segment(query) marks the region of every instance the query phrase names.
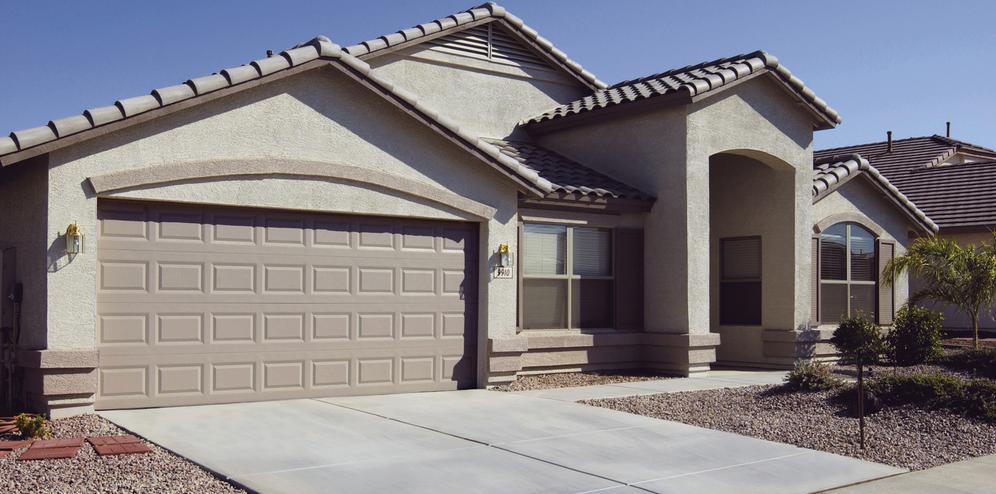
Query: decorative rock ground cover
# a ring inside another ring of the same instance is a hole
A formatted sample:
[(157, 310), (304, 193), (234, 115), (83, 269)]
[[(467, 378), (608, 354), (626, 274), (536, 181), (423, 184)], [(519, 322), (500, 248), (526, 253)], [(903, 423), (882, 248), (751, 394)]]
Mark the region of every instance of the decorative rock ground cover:
[[(13, 445), (4, 441), (19, 440), (18, 436), (8, 434), (0, 435), (0, 492), (5, 493), (147, 493), (237, 493), (244, 492), (183, 458), (133, 436), (129, 439), (121, 437), (125, 432), (95, 414), (51, 421), (53, 436), (58, 440), (87, 437), (87, 444), (80, 444), (75, 454), (65, 459), (47, 459), (21, 462), (18, 458), (35, 449), (34, 444), (27, 450), (28, 444)], [(106, 456), (98, 455), (94, 442), (107, 446)], [(146, 454), (122, 454), (128, 450), (138, 450), (149, 449)], [(50, 444), (62, 445), (65, 441)]]
[(802, 393), (783, 393), (778, 386), (752, 386), (744, 388), (675, 393), (586, 401), (587, 404), (770, 440), (915, 470), (923, 469), (968, 458), (996, 453), (996, 424), (990, 424), (940, 410), (925, 410), (910, 406), (887, 408), (867, 418), (867, 449), (861, 450), (858, 444), (858, 421), (846, 415), (844, 405), (833, 399), (834, 392)]
[(521, 376), (514, 382), (492, 388), (493, 390), (510, 392), (583, 386), (665, 379), (671, 376), (636, 370), (630, 371), (603, 371), (558, 373), (541, 375), (531, 375)]

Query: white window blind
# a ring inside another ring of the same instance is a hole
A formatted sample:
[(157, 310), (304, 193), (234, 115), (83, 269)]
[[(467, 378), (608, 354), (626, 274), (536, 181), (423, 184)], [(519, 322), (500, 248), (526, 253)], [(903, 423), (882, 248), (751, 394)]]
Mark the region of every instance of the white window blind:
[(565, 274), (567, 228), (563, 226), (550, 225), (526, 224), (523, 228), (523, 241), (524, 245), (523, 266), (525, 275), (538, 275)]
[(612, 272), (611, 231), (602, 229), (586, 228), (574, 228), (573, 247), (573, 274), (580, 276), (611, 276)]

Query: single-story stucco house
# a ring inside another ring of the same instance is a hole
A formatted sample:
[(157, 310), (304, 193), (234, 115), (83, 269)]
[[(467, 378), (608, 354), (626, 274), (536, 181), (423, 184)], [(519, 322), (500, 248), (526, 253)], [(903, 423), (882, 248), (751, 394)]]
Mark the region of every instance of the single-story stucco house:
[[(935, 135), (892, 140), (892, 133), (888, 132), (885, 141), (814, 151), (815, 160), (832, 160), (833, 156), (859, 153), (863, 157), (903, 194), (923, 211), (940, 228), (936, 235), (953, 240), (962, 245), (992, 243), (996, 224), (996, 150), (951, 138), (949, 122), (946, 136)], [(943, 312), (945, 329), (965, 331), (972, 329), (971, 319), (951, 305), (923, 302), (927, 306)], [(980, 329), (996, 330), (996, 306), (980, 312)], [(913, 289), (918, 288), (919, 282), (915, 278), (910, 282)]]
[(879, 268), (917, 236), (935, 234), (939, 226), (861, 154), (830, 152), (813, 159), (813, 132), (834, 128), (842, 118), (772, 55), (758, 51), (607, 85), (500, 6), (489, 4), (344, 48), (322, 36), (274, 55), (0, 138), (0, 246), (3, 250), (3, 326), (17, 328), (23, 390), (33, 406), (58, 416), (92, 410), (481, 387), (510, 381), (523, 374), (579, 369), (644, 368), (686, 375), (707, 372), (714, 363), (775, 368), (831, 353), (826, 341), (840, 315), (863, 311), (887, 326), (909, 291), (905, 280), (890, 287), (878, 283)]

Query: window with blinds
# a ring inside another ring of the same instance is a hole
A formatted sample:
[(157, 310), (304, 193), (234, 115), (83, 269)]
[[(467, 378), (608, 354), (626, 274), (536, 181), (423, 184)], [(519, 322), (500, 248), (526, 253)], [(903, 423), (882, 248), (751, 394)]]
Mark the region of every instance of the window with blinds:
[(524, 224), (522, 231), (521, 261), (523, 266), (522, 295), (522, 328), (527, 329), (610, 328), (613, 324), (614, 297), (613, 254), (613, 231), (608, 229), (538, 224)]
[(876, 318), (878, 289), (877, 284), (878, 262), (876, 250), (877, 239), (871, 231), (855, 223), (837, 223), (821, 231), (819, 254), (820, 277), (819, 284), (820, 323), (837, 323), (844, 317), (862, 314), (872, 319)]
[(516, 39), (515, 35), (497, 23), (493, 22), (467, 29), (428, 41), (442, 51), (514, 65), (528, 67), (549, 69), (549, 65), (537, 54), (531, 48), (524, 45)]
[(720, 292), (719, 297), (721, 325), (761, 325), (762, 302), (761, 291), (762, 264), (761, 236), (720, 239)]

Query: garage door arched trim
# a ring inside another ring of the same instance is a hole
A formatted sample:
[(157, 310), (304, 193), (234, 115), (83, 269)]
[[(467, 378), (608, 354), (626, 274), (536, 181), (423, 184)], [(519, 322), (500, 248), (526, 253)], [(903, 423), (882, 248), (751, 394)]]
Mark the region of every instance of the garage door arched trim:
[(98, 197), (122, 190), (155, 186), (188, 180), (205, 179), (221, 180), (240, 176), (303, 177), (320, 180), (340, 180), (371, 185), (438, 203), (484, 220), (491, 220), (497, 212), (495, 208), (443, 189), (401, 176), (354, 166), (325, 162), (268, 158), (252, 160), (212, 160), (153, 166), (89, 177), (89, 181)]

